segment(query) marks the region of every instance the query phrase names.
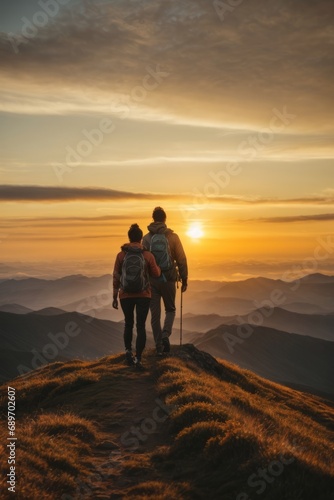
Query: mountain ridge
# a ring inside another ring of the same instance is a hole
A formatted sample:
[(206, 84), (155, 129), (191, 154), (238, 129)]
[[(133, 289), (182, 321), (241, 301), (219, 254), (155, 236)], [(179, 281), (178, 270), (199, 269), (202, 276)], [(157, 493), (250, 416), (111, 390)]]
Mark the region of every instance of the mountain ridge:
[(273, 381), (291, 386), (299, 386), (312, 393), (326, 393), (329, 398), (334, 398), (334, 367), (332, 361), (334, 357), (334, 343), (329, 341), (302, 335), (284, 332), (266, 327), (241, 324), (237, 325), (222, 325), (203, 334), (194, 335), (190, 341), (198, 348), (209, 353), (214, 356), (236, 364), (242, 368), (251, 370), (261, 376)]
[[(278, 306), (291, 309), (296, 302), (295, 311), (303, 313), (312, 308), (315, 313), (333, 313), (334, 279), (329, 276), (325, 278), (313, 278), (313, 282), (306, 277), (294, 282), (288, 282), (259, 277), (237, 282), (226, 282), (190, 281), (183, 305), (185, 313), (231, 315), (245, 315), (261, 307), (263, 302), (271, 302), (273, 307)], [(0, 284), (0, 306), (15, 303), (36, 311), (50, 307), (54, 307), (72, 311), (76, 310), (90, 315), (117, 321), (121, 319), (121, 312), (111, 309), (112, 295), (112, 276), (107, 274), (100, 277), (71, 276), (49, 281), (44, 279), (33, 278), (33, 283), (29, 279), (14, 281), (5, 281)]]
[[(20, 440), (18, 500), (57, 500), (63, 495), (73, 498), (128, 498), (152, 500), (250, 499), (261, 490), (269, 500), (300, 497), (304, 500), (330, 500), (334, 484), (334, 472), (331, 465), (334, 449), (334, 405), (319, 398), (272, 383), (234, 365), (218, 360), (188, 344), (183, 346), (172, 346), (171, 355), (157, 362), (152, 351), (146, 351), (144, 359), (146, 372), (138, 373), (125, 365), (123, 355), (115, 355), (88, 362), (76, 360), (54, 363), (9, 382), (15, 389), (22, 408), (17, 424), (21, 429)], [(6, 471), (5, 457), (1, 456), (1, 471)], [(2, 389), (1, 408), (7, 403)], [(260, 471), (266, 471), (267, 476), (261, 476)], [(24, 483), (24, 491), (19, 490)]]
[[(75, 312), (49, 316), (34, 312), (24, 315), (19, 315), (12, 313), (0, 312), (0, 335), (2, 348), (0, 352), (0, 381), (12, 378), (15, 374), (24, 373), (38, 366), (60, 359), (80, 358), (85, 359), (93, 359), (104, 355), (123, 351), (123, 324), (106, 320), (101, 320)], [(27, 353), (30, 353), (30, 363), (26, 365)], [(25, 362), (22, 361), (20, 352), (24, 353)], [(12, 356), (7, 356), (10, 351)]]
[[(291, 333), (305, 335), (326, 340), (334, 341), (334, 323), (332, 314), (324, 314), (320, 315), (316, 314), (308, 315), (287, 310), (281, 307), (275, 307), (271, 308), (266, 308), (256, 309), (247, 315), (230, 316), (210, 315), (194, 315), (194, 317), (184, 317), (184, 326), (189, 329), (191, 325), (198, 325), (198, 327), (207, 321), (209, 325), (216, 324), (217, 326), (224, 325), (235, 325), (248, 324), (256, 326), (264, 326)], [(211, 325), (210, 329), (214, 328)]]

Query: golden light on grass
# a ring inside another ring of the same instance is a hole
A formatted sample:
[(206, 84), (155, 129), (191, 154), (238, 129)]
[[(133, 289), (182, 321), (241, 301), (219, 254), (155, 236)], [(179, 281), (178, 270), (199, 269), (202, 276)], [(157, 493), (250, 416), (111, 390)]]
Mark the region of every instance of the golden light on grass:
[[(103, 497), (110, 497), (110, 489), (120, 498), (155, 499), (186, 498), (236, 498), (244, 500), (254, 498), (254, 493), (265, 490), (264, 499), (301, 498), (309, 500), (330, 498), (334, 483), (332, 431), (333, 409), (328, 402), (306, 393), (299, 392), (267, 380), (225, 361), (219, 361), (190, 345), (181, 347), (172, 346), (171, 355), (157, 363), (151, 352), (143, 357), (149, 373), (139, 376), (123, 364), (123, 354), (90, 361), (56, 362), (41, 368), (28, 376), (15, 379), (15, 386), (20, 395), (22, 411), (18, 424), (20, 445), (18, 452), (20, 498), (55, 500), (61, 498), (80, 498), (83, 490), (91, 496), (97, 492)], [(158, 425), (155, 432), (145, 431), (138, 422), (154, 421), (157, 397), (168, 409), (168, 419)], [(122, 437), (132, 432), (140, 429), (142, 439), (134, 450), (123, 448)], [(0, 470), (5, 478), (8, 467), (6, 456), (0, 456)], [(0, 438), (4, 444), (9, 431), (3, 424), (0, 428)], [(5, 391), (1, 390), (0, 408), (5, 410), (7, 402)], [(117, 458), (112, 463), (110, 450), (114, 451)], [(102, 476), (112, 469), (110, 477)]]

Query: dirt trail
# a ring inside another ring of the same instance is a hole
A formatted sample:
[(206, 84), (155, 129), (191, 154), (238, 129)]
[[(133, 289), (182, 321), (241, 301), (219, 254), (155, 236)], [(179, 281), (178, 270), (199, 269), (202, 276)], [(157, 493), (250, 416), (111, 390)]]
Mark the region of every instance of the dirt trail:
[(92, 498), (102, 500), (128, 498), (125, 490), (136, 484), (146, 476), (148, 480), (154, 479), (148, 461), (150, 452), (167, 443), (169, 438), (166, 428), (168, 417), (171, 410), (157, 394), (156, 383), (153, 373), (155, 364), (159, 362), (151, 353), (144, 358), (146, 372), (137, 372), (134, 368), (120, 365), (120, 377), (117, 383), (117, 400), (113, 402), (109, 412), (104, 414), (102, 429), (103, 438), (94, 450), (93, 454), (90, 458), (90, 467), (92, 474), (86, 483), (81, 485), (81, 495), (77, 498)]

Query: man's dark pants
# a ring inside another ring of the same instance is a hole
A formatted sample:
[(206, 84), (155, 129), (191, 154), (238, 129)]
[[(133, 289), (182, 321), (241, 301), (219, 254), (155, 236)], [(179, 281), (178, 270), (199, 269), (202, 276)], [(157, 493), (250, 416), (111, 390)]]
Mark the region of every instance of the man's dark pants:
[[(151, 317), (151, 324), (154, 338), (157, 350), (161, 349), (162, 343), (162, 339), (171, 335), (176, 312), (175, 302), (176, 292), (176, 282), (174, 281), (161, 282), (155, 279), (151, 279), (151, 292), (152, 296), (150, 305)], [(163, 327), (161, 324), (161, 299), (163, 300), (165, 311), (165, 317)]]

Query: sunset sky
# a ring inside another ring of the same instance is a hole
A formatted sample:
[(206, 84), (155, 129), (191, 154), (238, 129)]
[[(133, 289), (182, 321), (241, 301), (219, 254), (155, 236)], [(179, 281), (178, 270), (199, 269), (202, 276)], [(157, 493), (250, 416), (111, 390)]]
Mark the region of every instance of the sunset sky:
[[(236, 280), (259, 275), (278, 278), (319, 271), (334, 274), (334, 125), (333, 118), (334, 86), (334, 3), (330, 0), (246, 0), (242, 1), (170, 0), (14, 0), (0, 4), (1, 97), (0, 102), (1, 154), (0, 164), (1, 242), (1, 276), (61, 276), (79, 273), (94, 275), (110, 273), (119, 246), (126, 241), (129, 224), (137, 221), (144, 230), (150, 222), (152, 210), (157, 204), (166, 208), (169, 226), (180, 235), (189, 259), (190, 279)], [(199, 239), (188, 234), (191, 225), (204, 233)]]

